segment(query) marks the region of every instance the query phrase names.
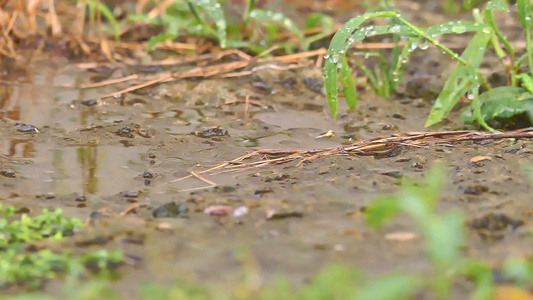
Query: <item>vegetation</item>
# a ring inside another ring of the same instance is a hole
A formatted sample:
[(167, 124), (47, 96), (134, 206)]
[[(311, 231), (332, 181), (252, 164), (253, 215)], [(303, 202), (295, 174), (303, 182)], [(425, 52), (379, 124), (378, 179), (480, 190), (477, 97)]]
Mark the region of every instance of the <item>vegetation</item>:
[[(216, 286), (200, 284), (189, 281), (180, 281), (169, 287), (161, 287), (149, 284), (138, 290), (139, 299), (259, 299), (263, 300), (278, 299), (345, 299), (376, 300), (411, 299), (417, 291), (431, 292), (434, 299), (451, 299), (451, 290), (456, 280), (468, 278), (476, 286), (469, 299), (480, 300), (493, 299), (497, 288), (493, 274), (495, 270), (486, 262), (464, 256), (462, 249), (464, 244), (465, 228), (465, 220), (462, 212), (456, 209), (440, 213), (437, 207), (445, 177), (442, 167), (436, 167), (428, 174), (425, 182), (419, 183), (403, 179), (399, 193), (376, 198), (365, 210), (367, 225), (380, 230), (397, 214), (406, 214), (414, 220), (425, 241), (427, 255), (433, 267), (431, 274), (390, 274), (370, 280), (361, 272), (349, 267), (336, 265), (327, 266), (307, 284), (297, 288), (292, 287), (287, 278), (279, 277), (272, 285), (256, 290), (252, 290), (244, 284), (229, 291)], [(106, 268), (110, 262), (119, 262), (121, 257), (117, 254), (94, 254), (77, 260), (70, 256), (52, 255), (48, 252), (39, 251), (37, 255), (27, 256), (26, 264), (31, 264), (35, 271), (30, 273), (25, 265), (18, 273), (17, 281), (25, 279), (38, 284), (37, 278), (53, 278), (58, 266), (61, 270), (79, 275), (82, 271), (80, 262), (87, 264), (87, 260), (97, 260), (101, 270)], [(524, 288), (530, 288), (533, 281), (533, 262), (520, 259), (510, 259), (502, 264), (500, 281), (511, 283)], [(121, 299), (119, 295), (102, 282), (95, 282), (81, 286), (71, 283), (62, 291), (67, 299), (92, 299), (96, 298)], [(12, 299), (53, 299), (51, 297), (36, 294), (9, 298)], [(58, 224), (54, 221), (45, 226), (40, 226), (41, 232), (62, 232), (51, 229), (51, 223)], [(63, 228), (77, 228), (67, 225), (79, 223), (62, 219)], [(55, 212), (53, 220), (57, 220), (60, 214)], [(49, 265), (55, 266), (54, 271), (50, 270)], [(19, 260), (15, 260), (20, 268)], [(50, 215), (46, 212), (42, 215)]]
[(64, 217), (62, 211), (58, 209), (52, 212), (44, 209), (42, 214), (31, 217), (23, 213), (18, 220), (14, 218), (18, 211), (13, 207), (0, 204), (0, 288), (4, 288), (14, 284), (24, 285), (30, 288), (37, 288), (41, 286), (44, 280), (55, 278), (60, 275), (81, 276), (85, 274), (90, 270), (96, 271), (103, 270), (109, 267), (118, 265), (122, 259), (122, 254), (118, 252), (109, 252), (102, 250), (76, 257), (71, 251), (56, 253), (49, 249), (33, 250), (30, 246), (32, 242), (47, 240), (59, 241), (83, 227), (83, 223), (77, 219), (69, 219)]
[[(383, 35), (393, 35), (397, 44), (401, 37), (407, 40), (402, 52), (395, 50), (388, 68), (383, 66), (381, 72), (388, 74), (382, 77), (392, 91), (401, 78), (410, 53), (419, 48), (423, 50), (431, 44), (456, 61), (457, 66), (445, 83), (444, 87), (434, 104), (425, 126), (431, 126), (443, 120), (464, 96), (471, 101), (470, 107), (462, 114), (462, 121), (469, 123), (476, 122), (488, 130), (493, 130), (486, 122), (496, 118), (505, 118), (530, 111), (533, 107), (533, 95), (531, 91), (531, 78), (529, 72), (520, 72), (521, 65), (527, 60), (528, 70), (533, 70), (533, 52), (531, 48), (530, 33), (532, 13), (530, 1), (522, 0), (517, 2), (518, 15), (526, 40), (527, 50), (525, 54), (517, 58), (514, 48), (499, 30), (493, 18), (493, 10), (509, 10), (503, 0), (489, 1), (482, 12), (474, 8), (475, 21), (459, 21), (449, 22), (424, 29), (417, 27), (405, 19), (401, 13), (390, 11), (371, 12), (351, 19), (336, 33), (331, 42), (325, 63), (324, 72), (327, 97), (333, 116), (337, 115), (337, 74), (340, 61), (340, 72), (339, 79), (348, 106), (354, 108), (356, 104), (355, 89), (344, 84), (342, 78), (352, 73), (348, 64), (343, 63), (350, 54), (350, 47), (370, 36)], [(492, 48), (497, 54), (507, 73), (509, 85), (492, 89), (479, 71), (479, 67), (488, 48)], [(462, 34), (466, 32), (476, 33), (462, 54), (456, 53), (438, 41), (437, 37), (444, 34)], [(378, 18), (388, 18), (392, 20), (391, 25), (385, 26), (361, 26), (364, 22)], [(480, 96), (480, 87), (487, 89)], [(524, 88), (518, 87), (519, 83), (523, 84)], [(368, 71), (362, 70), (369, 76)]]

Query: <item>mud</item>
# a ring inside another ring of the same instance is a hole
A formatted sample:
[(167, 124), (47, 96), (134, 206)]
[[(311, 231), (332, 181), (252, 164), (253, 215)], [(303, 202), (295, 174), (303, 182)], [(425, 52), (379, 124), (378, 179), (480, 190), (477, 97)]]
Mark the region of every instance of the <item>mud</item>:
[[(332, 147), (387, 134), (422, 130), (432, 103), (420, 95), (408, 93), (388, 99), (376, 98), (370, 91), (361, 92), (357, 110), (348, 112), (342, 105), (338, 120), (331, 119), (323, 91), (321, 70), (315, 66), (289, 70), (264, 69), (249, 76), (229, 79), (182, 80), (147, 88), (118, 99), (99, 99), (99, 97), (129, 86), (132, 82), (91, 89), (80, 89), (67, 87), (94, 82), (94, 72), (81, 69), (59, 57), (46, 62), (36, 63), (23, 71), (8, 70), (1, 87), (0, 122), (0, 202), (37, 211), (44, 208), (62, 208), (68, 216), (90, 221), (91, 228), (56, 246), (82, 252), (101, 247), (124, 250), (127, 264), (120, 268), (122, 279), (113, 284), (126, 296), (138, 282), (171, 283), (175, 278), (190, 277), (215, 284), (239, 279), (245, 266), (252, 262), (261, 282), (268, 282), (275, 274), (284, 273), (296, 283), (302, 283), (327, 264), (336, 262), (365, 269), (370, 277), (394, 271), (423, 273), (429, 271), (421, 238), (406, 242), (397, 242), (384, 239), (388, 233), (419, 231), (408, 218), (399, 217), (379, 232), (365, 226), (362, 210), (375, 196), (396, 191), (401, 177), (421, 179), (432, 165), (442, 162), (449, 172), (440, 204), (441, 209), (459, 208), (466, 213), (469, 228), (464, 252), (469, 256), (484, 258), (495, 265), (510, 257), (531, 257), (533, 209), (530, 186), (521, 168), (533, 158), (533, 142), (526, 140), (506, 140), (419, 149), (410, 148), (384, 157), (344, 156), (321, 158), (302, 165), (276, 165), (234, 173), (223, 173), (201, 179), (194, 177), (176, 181), (193, 171), (208, 168), (258, 149), (311, 149)], [(474, 129), (459, 124), (457, 111), (450, 118), (431, 130)], [(436, 51), (430, 50), (420, 60), (432, 60), (441, 72), (449, 72), (450, 64), (436, 63), (444, 58)], [(203, 210), (216, 205), (230, 207), (225, 217), (206, 214)], [(117, 215), (135, 203), (140, 205), (124, 218)], [(476, 156), (488, 156), (492, 159), (472, 164), (469, 160)], [(433, 68), (425, 71), (411, 69), (409, 74), (435, 74)], [(54, 294), (58, 283), (52, 282), (45, 287), (48, 293)], [(464, 287), (460, 287), (456, 299), (466, 297)], [(237, 218), (232, 215), (238, 208), (241, 213)], [(123, 68), (122, 75), (132, 68)]]

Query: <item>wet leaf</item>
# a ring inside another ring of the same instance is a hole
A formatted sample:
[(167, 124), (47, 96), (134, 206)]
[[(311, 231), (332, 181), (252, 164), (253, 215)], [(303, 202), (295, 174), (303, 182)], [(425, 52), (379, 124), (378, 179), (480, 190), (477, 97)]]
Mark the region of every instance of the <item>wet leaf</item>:
[(468, 32), (477, 32), (482, 28), (486, 26), (472, 21), (452, 21), (428, 27), (425, 31), (427, 35), (431, 37), (435, 37), (439, 35), (448, 34), (460, 34)]
[(370, 19), (386, 17), (395, 17), (398, 15), (394, 12), (378, 12), (376, 13), (368, 13), (351, 19), (341, 27), (333, 37), (329, 47), (328, 52), (325, 56), (325, 62), (324, 71), (326, 95), (333, 117), (336, 118), (337, 114), (337, 100), (338, 96), (337, 83), (337, 65), (341, 56), (345, 54), (347, 44), (352, 44), (363, 40), (365, 36), (352, 37), (353, 32), (358, 29), (361, 24)]
[(491, 10), (495, 9), (500, 10), (507, 10), (508, 8), (505, 0), (492, 0), (487, 3), (486, 8), (487, 10)]
[(517, 2), (518, 18), (523, 29), (528, 29), (531, 27), (532, 23), (532, 19), (533, 15), (532, 8), (530, 0), (518, 0)]

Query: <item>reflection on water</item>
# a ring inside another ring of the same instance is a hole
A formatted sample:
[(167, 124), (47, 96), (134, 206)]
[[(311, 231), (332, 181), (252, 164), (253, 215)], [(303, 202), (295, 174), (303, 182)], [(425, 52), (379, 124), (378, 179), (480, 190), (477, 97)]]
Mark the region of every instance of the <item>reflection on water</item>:
[[(16, 181), (16, 186), (9, 190), (0, 190), (0, 198), (12, 192), (23, 194), (29, 193), (36, 194), (52, 193), (56, 195), (76, 194), (83, 195), (98, 195), (103, 196), (114, 195), (120, 192), (137, 190), (142, 187), (141, 183), (134, 179), (144, 172), (143, 165), (140, 161), (141, 154), (147, 151), (147, 147), (137, 147), (125, 148), (121, 145), (53, 148), (50, 144), (36, 143), (32, 153), (31, 163), (25, 164), (21, 163), (15, 166), (18, 176), (25, 179)], [(10, 143), (2, 143), (2, 154), (7, 154)], [(23, 154), (23, 147), (18, 153), (13, 158), (30, 157)]]
[(77, 153), (77, 159), (79, 163), (82, 175), (83, 181), (83, 194), (89, 193), (90, 194), (96, 194), (98, 185), (97, 169), (98, 163), (97, 165), (98, 148), (93, 146), (89, 147), (80, 147), (76, 149)]
[[(140, 158), (140, 154), (148, 149), (144, 147), (103, 146), (58, 147), (51, 138), (36, 143), (31, 139), (17, 134), (12, 136), (0, 136), (0, 153), (12, 159), (19, 179), (13, 182), (12, 186), (0, 190), (0, 198), (12, 193), (27, 194), (52, 193), (56, 195), (62, 195), (75, 193), (80, 195), (97, 194), (103, 196), (117, 194), (122, 191), (138, 189), (139, 183), (133, 179), (143, 171), (141, 167), (134, 169)], [(60, 124), (60, 128), (67, 130), (74, 130), (97, 120), (101, 116), (96, 109), (83, 107), (79, 109), (70, 108), (72, 101), (94, 97), (94, 91), (59, 87), (59, 86), (76, 84), (80, 77), (69, 73), (57, 66), (51, 66), (28, 68), (16, 65), (8, 59), (0, 61), (0, 121), (12, 124), (19, 122), (33, 125), (39, 128), (46, 126), (53, 128)]]

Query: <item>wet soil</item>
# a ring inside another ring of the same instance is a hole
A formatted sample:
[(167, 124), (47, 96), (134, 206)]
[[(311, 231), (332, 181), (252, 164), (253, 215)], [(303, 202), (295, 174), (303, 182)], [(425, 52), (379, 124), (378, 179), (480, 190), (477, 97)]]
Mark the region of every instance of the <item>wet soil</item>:
[[(37, 211), (44, 208), (62, 208), (68, 216), (90, 221), (90, 228), (53, 247), (73, 249), (80, 252), (100, 248), (124, 250), (127, 264), (120, 269), (121, 279), (113, 284), (124, 294), (129, 295), (137, 282), (171, 283), (177, 278), (193, 278), (217, 284), (239, 280), (245, 265), (251, 264), (262, 282), (268, 282), (275, 274), (284, 273), (296, 283), (302, 283), (327, 264), (339, 263), (363, 268), (371, 277), (393, 271), (424, 273), (430, 270), (421, 237), (404, 242), (386, 238), (390, 233), (419, 232), (408, 218), (400, 217), (378, 232), (364, 225), (364, 208), (375, 196), (396, 191), (400, 178), (405, 177), (421, 180), (434, 163), (443, 163), (449, 172), (440, 204), (441, 209), (460, 208), (465, 212), (469, 223), (464, 253), (468, 256), (483, 258), (496, 265), (508, 257), (529, 257), (533, 256), (531, 187), (520, 168), (533, 159), (533, 141), (507, 140), (457, 144), (449, 147), (409, 148), (383, 157), (361, 156), (336, 156), (317, 159), (299, 166), (288, 164), (206, 176), (205, 180), (194, 177), (176, 181), (193, 171), (208, 168), (258, 149), (312, 149), (332, 147), (388, 134), (428, 130), (422, 128), (432, 103), (418, 95), (408, 94), (387, 99), (375, 97), (369, 92), (361, 92), (357, 110), (348, 112), (342, 105), (337, 121), (330, 116), (323, 91), (321, 69), (312, 66), (291, 70), (263, 69), (249, 76), (228, 79), (182, 80), (147, 88), (118, 98), (103, 99), (99, 97), (129, 86), (132, 82), (91, 89), (80, 89), (67, 87), (91, 82), (95, 74), (59, 58), (37, 63), (22, 72), (8, 70), (0, 89), (0, 202)], [(410, 69), (411, 79), (419, 74), (445, 74), (453, 65), (432, 49), (414, 58), (420, 61), (416, 69)], [(474, 129), (458, 123), (458, 111), (431, 130)], [(458, 287), (456, 299), (467, 298), (468, 283)], [(117, 215), (135, 203), (140, 205), (125, 217)], [(487, 156), (492, 159), (476, 163), (469, 162), (475, 156)], [(54, 295), (58, 283), (51, 282), (44, 289)], [(207, 207), (215, 210), (226, 216), (215, 216), (204, 213)], [(132, 68), (124, 67), (119, 70), (125, 75)], [(228, 207), (240, 212), (235, 217)], [(335, 136), (324, 135), (331, 130)]]

